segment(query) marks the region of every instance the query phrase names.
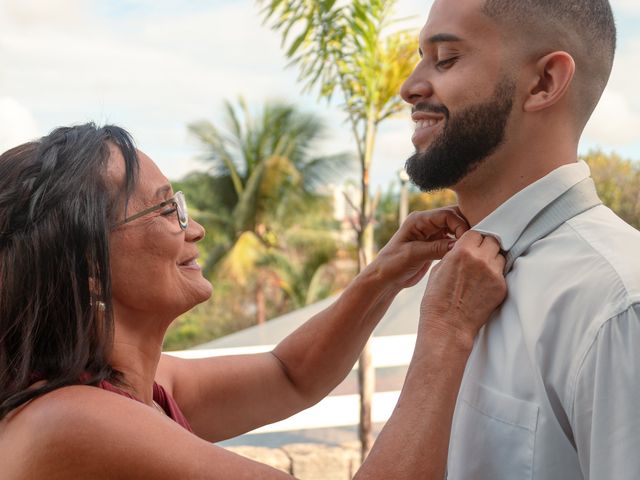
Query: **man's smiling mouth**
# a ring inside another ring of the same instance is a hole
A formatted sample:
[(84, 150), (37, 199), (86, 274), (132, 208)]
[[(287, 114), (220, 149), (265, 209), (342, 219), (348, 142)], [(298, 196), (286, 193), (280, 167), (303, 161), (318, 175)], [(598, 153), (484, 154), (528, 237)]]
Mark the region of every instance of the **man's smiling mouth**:
[(415, 112), (412, 116), (415, 129), (412, 138), (413, 144), (418, 148), (431, 140), (435, 132), (443, 122), (444, 118), (443, 116), (436, 116), (427, 114), (423, 112)]

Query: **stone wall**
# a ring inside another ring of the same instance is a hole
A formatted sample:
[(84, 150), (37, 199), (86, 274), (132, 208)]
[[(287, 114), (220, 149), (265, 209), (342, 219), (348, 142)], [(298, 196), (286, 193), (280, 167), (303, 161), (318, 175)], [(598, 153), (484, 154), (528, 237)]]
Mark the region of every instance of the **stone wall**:
[(360, 464), (360, 456), (359, 443), (351, 443), (336, 447), (317, 444), (291, 444), (276, 448), (254, 447), (248, 446), (228, 447), (227, 450), (268, 465), (288, 473), (300, 480), (348, 480), (352, 479)]

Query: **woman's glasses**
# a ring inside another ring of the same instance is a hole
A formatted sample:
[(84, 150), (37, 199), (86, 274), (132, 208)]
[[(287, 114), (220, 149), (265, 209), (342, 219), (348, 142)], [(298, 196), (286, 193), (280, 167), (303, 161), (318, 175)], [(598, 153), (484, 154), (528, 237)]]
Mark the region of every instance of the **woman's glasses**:
[[(188, 215), (186, 201), (183, 192), (179, 191), (172, 197), (158, 204), (126, 218), (124, 220), (113, 225), (112, 228), (115, 228), (130, 222), (150, 213), (158, 210), (169, 205), (173, 205), (177, 216), (179, 226), (184, 232), (188, 227)], [(168, 215), (174, 212), (172, 211), (167, 212)]]

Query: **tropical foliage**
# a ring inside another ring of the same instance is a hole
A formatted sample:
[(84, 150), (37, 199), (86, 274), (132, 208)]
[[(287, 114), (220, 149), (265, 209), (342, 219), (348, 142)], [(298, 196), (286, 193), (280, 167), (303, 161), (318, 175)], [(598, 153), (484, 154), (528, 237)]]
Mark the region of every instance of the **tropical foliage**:
[(207, 200), (214, 209), (209, 211), (211, 221), (217, 223), (218, 247), (207, 254), (206, 270), (209, 274), (221, 259), (245, 233), (250, 232), (256, 241), (267, 247), (274, 244), (273, 228), (290, 226), (315, 193), (316, 188), (328, 181), (349, 164), (349, 158), (345, 155), (321, 156), (315, 150), (326, 129), (317, 116), (301, 112), (291, 105), (269, 101), (257, 115), (252, 112), (244, 100), (240, 99), (237, 106), (227, 101), (224, 106), (225, 114), (224, 126), (219, 127), (208, 121), (201, 121), (190, 125), (189, 130), (200, 142), (204, 151), (203, 157), (211, 166), (208, 187), (214, 187)]
[[(208, 172), (195, 173), (176, 183), (175, 188), (185, 191), (189, 201), (191, 214), (204, 225), (208, 233), (201, 245), (205, 274), (214, 282), (214, 293), (211, 304), (202, 306), (181, 319), (169, 333), (165, 344), (165, 348), (181, 348), (200, 337), (196, 331), (210, 336), (207, 340), (241, 327), (263, 322), (268, 318), (333, 293), (340, 285), (330, 281), (331, 263), (340, 247), (336, 239), (336, 222), (333, 218), (332, 197), (318, 193), (321, 187), (351, 169), (352, 158), (344, 154), (326, 156), (318, 154), (317, 145), (324, 135), (325, 127), (319, 118), (282, 102), (268, 102), (256, 113), (241, 98), (237, 104), (225, 103), (225, 120), (220, 126), (206, 120), (189, 125), (189, 130), (202, 145), (204, 161), (211, 165)], [(233, 290), (231, 301), (224, 296)]]
[(613, 210), (624, 220), (636, 228), (640, 229), (640, 165), (636, 162), (625, 159), (614, 153), (606, 154), (600, 150), (594, 150), (581, 157), (590, 167), (600, 197), (605, 205), (609, 206)]

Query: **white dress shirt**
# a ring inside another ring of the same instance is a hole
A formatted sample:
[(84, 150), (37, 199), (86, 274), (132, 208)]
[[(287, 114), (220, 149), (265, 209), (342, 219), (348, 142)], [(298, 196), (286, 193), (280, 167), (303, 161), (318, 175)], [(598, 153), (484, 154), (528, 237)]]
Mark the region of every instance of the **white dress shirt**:
[[(640, 480), (640, 233), (622, 221), (607, 207), (600, 205), (574, 217), (534, 244), (516, 260), (507, 278), (508, 296), (491, 321), (479, 334), (465, 372), (454, 416), (448, 463), (448, 480), (588, 479), (595, 480)], [(532, 219), (547, 205), (590, 174), (588, 166), (581, 162), (563, 166), (516, 194), (476, 226), (475, 230), (498, 238), (504, 251), (508, 251)]]

